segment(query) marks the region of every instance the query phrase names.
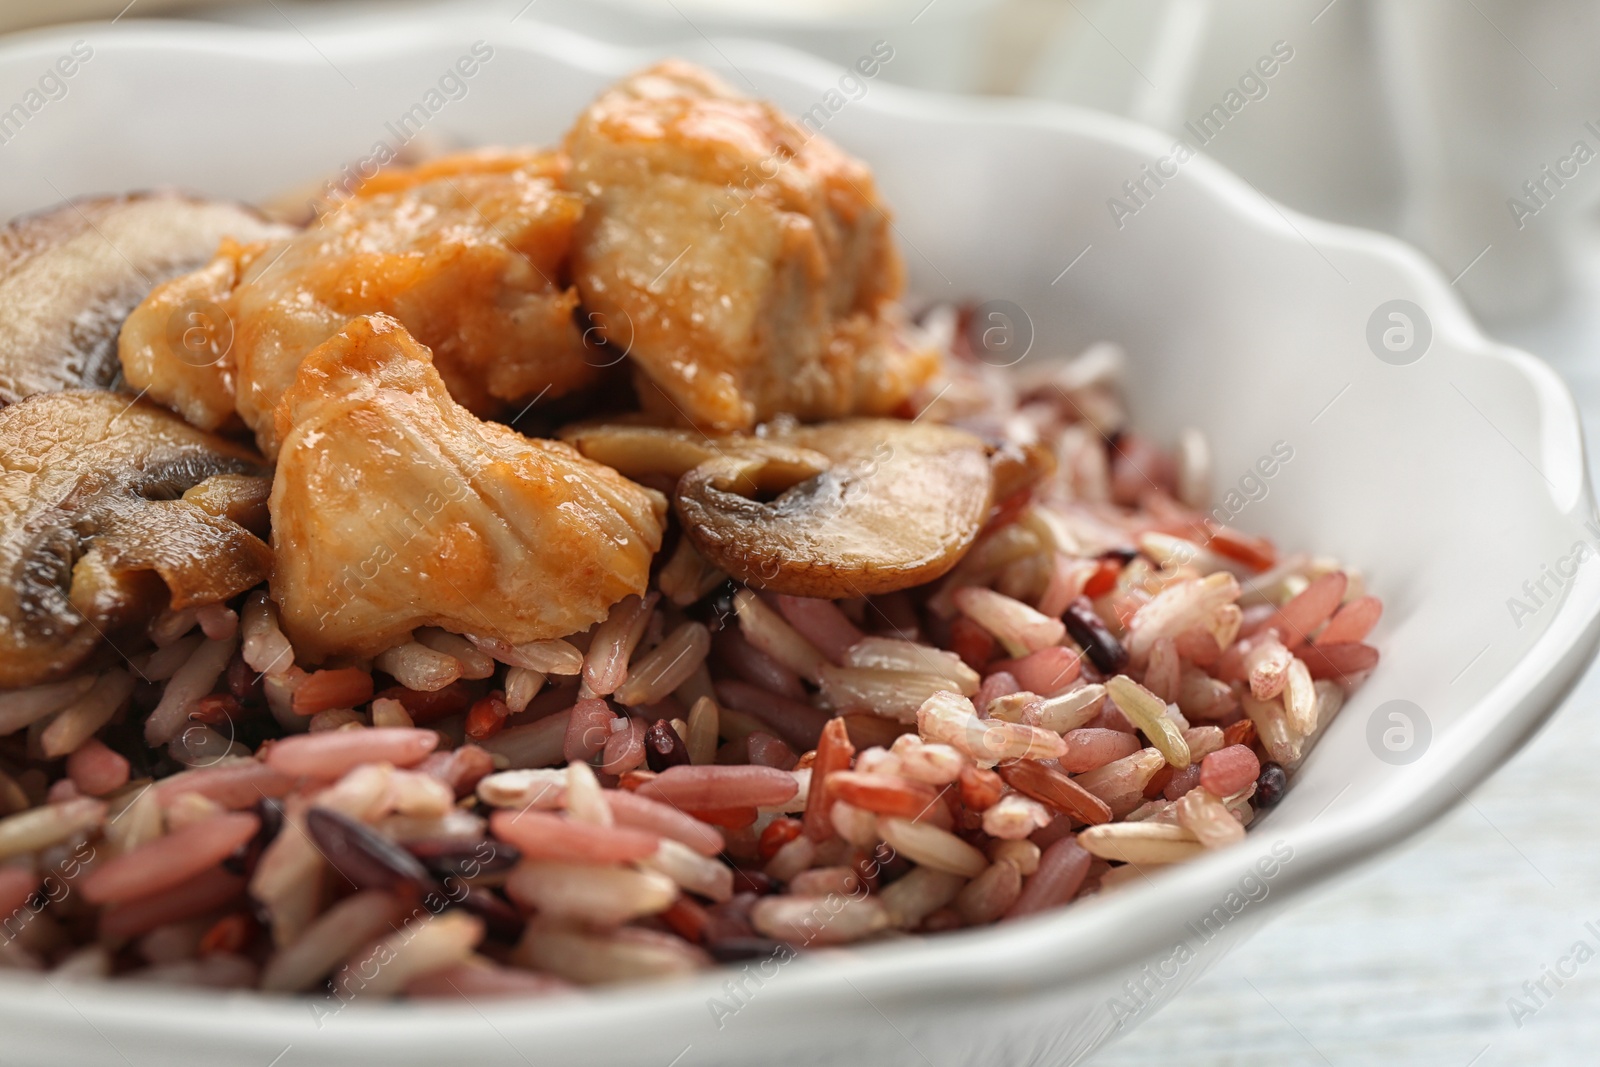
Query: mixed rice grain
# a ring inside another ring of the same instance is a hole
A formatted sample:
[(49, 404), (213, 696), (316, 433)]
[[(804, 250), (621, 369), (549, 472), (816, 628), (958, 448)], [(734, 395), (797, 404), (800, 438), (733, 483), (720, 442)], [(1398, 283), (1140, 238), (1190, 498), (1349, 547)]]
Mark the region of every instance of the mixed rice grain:
[[(1259, 810), (1271, 807), (1378, 653), (1367, 641), (1383, 609), (1349, 570), (1219, 526), (1201, 511), (1209, 460), (1203, 439), (1186, 431), (1173, 458), (1128, 430), (1101, 373), (1074, 361), (1043, 386), (1010, 384), (965, 358), (957, 343), (947, 375), (979, 385), (936, 416), (1001, 443), (1048, 443), (1057, 466), (994, 511), (972, 548), (944, 578), (895, 593), (824, 600), (776, 593), (717, 574), (684, 541), (665, 554), (656, 589), (620, 600), (590, 631), (526, 644), (426, 627), (368, 660), (299, 662), (265, 590), (158, 616), (132, 663), (0, 695), (0, 966), (328, 997), (548, 996), (587, 986), (688, 974), (727, 961), (1011, 921), (1066, 904), (1242, 839)], [(36, 914), (55, 924), (50, 938), (22, 935)], [(46, 897), (46, 877), (70, 888)]]

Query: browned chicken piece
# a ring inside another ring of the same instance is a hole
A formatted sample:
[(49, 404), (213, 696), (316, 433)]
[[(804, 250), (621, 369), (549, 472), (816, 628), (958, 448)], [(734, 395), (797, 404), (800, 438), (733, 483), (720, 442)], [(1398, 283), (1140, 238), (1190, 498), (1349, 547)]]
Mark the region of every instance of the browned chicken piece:
[(30, 685), (70, 675), (108, 639), (114, 644), (133, 633), (165, 606), (178, 608), (223, 601), (266, 580), (272, 560), (268, 546), (235, 522), (198, 504), (240, 500), (265, 466), (249, 449), (194, 428), (157, 406), (109, 392), (70, 391), (35, 395), (0, 411), (0, 688)]
[(605, 93), (581, 117), (565, 143), (572, 162), (568, 183), (587, 203), (574, 250), (573, 272), (587, 311), (613, 344), (626, 349), (646, 377), (639, 389), (645, 406), (711, 431), (739, 430), (786, 411), (808, 420), (893, 412), (936, 368), (936, 355), (901, 340), (895, 302), (903, 287), (903, 270), (869, 168), (766, 104), (744, 98), (705, 70), (671, 60), (634, 76)]
[(218, 430), (235, 421), (236, 374), (232, 350), (234, 340), (233, 319), (225, 309), (244, 269), (264, 252), (277, 247), (264, 241), (245, 245), (226, 238), (209, 265), (157, 286), (124, 323), (117, 344), (126, 382), (181, 414), (189, 423), (206, 430)]
[(665, 519), (666, 500), (558, 442), (525, 438), (504, 426), (479, 420), (451, 398), (427, 351), (393, 318), (379, 315), (357, 319), (306, 357), (277, 411), (276, 432), (282, 442), (270, 505), (275, 563), (271, 592), (280, 605), (283, 626), (301, 656), (314, 662), (337, 653), (373, 655), (403, 640), (415, 627), (431, 626), (518, 643), (568, 635), (601, 620), (619, 599), (644, 592)]
[[(212, 426), (223, 379), (232, 375), (236, 410), (270, 458), (277, 448), (272, 412), (307, 353), (361, 314), (389, 313), (435, 352), (436, 365), (455, 399), (479, 415), (496, 415), (544, 395), (559, 396), (592, 382), (601, 361), (589, 355), (573, 316), (579, 297), (564, 281), (571, 239), (582, 210), (580, 200), (540, 172), (544, 164), (530, 168), (449, 173), (390, 192), (355, 197), (279, 247), (224, 250), (208, 268), (157, 289), (124, 326), (123, 365), (132, 385)], [(232, 342), (225, 355), (204, 369), (212, 384), (197, 387), (194, 361), (160, 343), (173, 305), (195, 298), (213, 301), (225, 311)], [(216, 300), (234, 274), (232, 293)]]

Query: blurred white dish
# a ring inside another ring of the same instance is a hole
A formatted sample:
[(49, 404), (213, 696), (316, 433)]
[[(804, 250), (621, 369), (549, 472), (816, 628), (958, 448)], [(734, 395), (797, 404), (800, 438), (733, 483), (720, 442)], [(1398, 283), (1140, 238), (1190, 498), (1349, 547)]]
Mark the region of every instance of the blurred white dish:
[[(1555, 707), (1595, 648), (1600, 597), (1590, 493), (1575, 410), (1561, 384), (1540, 362), (1483, 338), (1439, 275), (1403, 244), (1286, 213), (1207, 159), (1188, 160), (1158, 187), (1145, 176), (1171, 150), (1168, 137), (1103, 116), (1042, 104), (998, 104), (929, 96), (876, 84), (830, 117), (825, 132), (872, 163), (896, 216), (916, 290), (933, 297), (1010, 300), (1033, 335), (1030, 359), (1045, 359), (1109, 338), (1130, 353), (1130, 394), (1139, 425), (1167, 441), (1189, 424), (1209, 435), (1219, 490), (1234, 484), (1281, 441), (1294, 457), (1235, 520), (1288, 548), (1330, 552), (1360, 566), (1388, 609), (1376, 638), (1385, 661), (1328, 733), (1285, 799), (1241, 845), (1098, 900), (995, 929), (888, 944), (793, 963), (747, 988), (719, 1027), (711, 998), (730, 1004), (727, 971), (687, 983), (617, 990), (578, 1001), (460, 1005), (354, 1005), (330, 1018), (301, 1001), (7, 977), (0, 983), (0, 1024), (7, 1063), (227, 1065), (379, 1063), (640, 1064), (1071, 1062), (1180, 989), (1280, 901), (1415, 833), (1506, 758)], [(0, 152), (0, 213), (50, 207), (64, 196), (166, 183), (257, 199), (367, 156), (387, 129), (479, 38), (495, 49), (464, 96), (434, 113), (429, 127), (468, 142), (553, 140), (604, 83), (651, 58), (540, 27), (445, 20), (384, 24), (316, 38), (187, 25), (89, 26), (15, 38), (0, 47), (0, 85), (26, 85), (81, 39), (94, 50), (63, 96), (39, 110)], [(839, 84), (839, 70), (768, 46), (721, 42), (690, 52), (800, 113)], [(1392, 699), (1412, 701), (1432, 727), (1397, 755), (1382, 742)], [(1510, 609), (1526, 582), (1545, 582), (1547, 595), (1520, 617)], [(1107, 204), (1143, 180), (1149, 195), (1118, 220)], [(1569, 576), (1560, 562), (1580, 540), (1592, 547)], [(1220, 934), (1198, 933), (1208, 914)]]

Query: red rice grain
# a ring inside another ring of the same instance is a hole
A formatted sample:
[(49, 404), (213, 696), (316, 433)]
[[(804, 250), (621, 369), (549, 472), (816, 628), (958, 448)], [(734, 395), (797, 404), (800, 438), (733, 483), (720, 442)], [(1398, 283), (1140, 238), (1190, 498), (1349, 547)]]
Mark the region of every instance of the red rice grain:
[(369, 673), (357, 667), (314, 671), (308, 674), (294, 693), (293, 706), (296, 715), (310, 716), (322, 711), (337, 708), (352, 708), (370, 700), (374, 693), (373, 681)]
[(122, 903), (174, 888), (219, 864), (256, 834), (260, 822), (254, 814), (232, 812), (194, 823), (99, 866), (79, 884), (85, 899), (94, 904)]
[(1010, 672), (1003, 670), (995, 670), (984, 677), (978, 691), (972, 698), (974, 708), (982, 715), (987, 715), (987, 709), (992, 702), (1002, 697), (1021, 692), (1022, 688), (1018, 681)]
[(1013, 764), (1002, 765), (998, 770), (999, 776), (1010, 786), (1057, 811), (1070, 816), (1081, 822), (1093, 825), (1110, 821), (1112, 813), (1106, 803), (1063, 772), (1046, 764), (1030, 761), (1021, 761)]
[(529, 810), (516, 811), (500, 810), (491, 815), (490, 827), (496, 837), (519, 848), (525, 860), (543, 860), (583, 864), (605, 864), (629, 862), (642, 859), (656, 852), (661, 839), (655, 834), (627, 826), (600, 826), (592, 823), (578, 822), (548, 812)]
[(623, 729), (614, 731), (608, 738), (604, 748), (601, 769), (606, 774), (619, 775), (643, 765), (646, 758), (644, 721), (635, 718), (623, 719)]
[(638, 795), (687, 810), (712, 810), (720, 808), (755, 807), (784, 804), (796, 796), (798, 788), (794, 774), (772, 768), (743, 765), (735, 766), (705, 766), (681, 765), (669, 768), (638, 788)]
[(1383, 611), (1381, 600), (1372, 596), (1363, 596), (1346, 603), (1337, 611), (1327, 625), (1316, 637), (1314, 643), (1320, 646), (1363, 642), (1380, 619)]
[(577, 701), (569, 716), (563, 742), (562, 758), (569, 762), (584, 762), (603, 750), (611, 736), (611, 725), (617, 717), (604, 700), (596, 698), (586, 698)]
[(1014, 905), (1020, 896), (1023, 883), (1023, 873), (1011, 862), (998, 861), (961, 889), (953, 902), (963, 921), (970, 925), (983, 925), (996, 921)]
[(930, 786), (891, 774), (869, 774), (846, 770), (835, 772), (828, 777), (827, 788), (838, 799), (876, 814), (914, 820), (926, 817), (935, 806), (940, 804), (940, 792)]
[(1343, 600), (1348, 584), (1347, 576), (1342, 572), (1335, 571), (1316, 578), (1307, 587), (1259, 625), (1255, 633), (1269, 628), (1276, 629), (1286, 644), (1295, 647), (1308, 641), (1312, 633), (1330, 619)]
[(66, 772), (80, 792), (92, 796), (104, 796), (118, 790), (128, 782), (130, 773), (129, 761), (96, 739), (90, 738), (67, 758)]
[(1004, 790), (1004, 782), (995, 771), (968, 765), (963, 767), (958, 780), (960, 797), (963, 804), (972, 811), (981, 812), (986, 810), (999, 800)]
[(1347, 688), (1376, 667), (1379, 660), (1379, 650), (1363, 643), (1323, 643), (1300, 649), (1300, 657), (1306, 664), (1313, 679), (1332, 680)]
[(704, 856), (714, 856), (725, 848), (725, 836), (714, 827), (692, 817), (676, 808), (633, 792), (618, 790), (606, 792), (606, 796), (616, 823), (620, 827), (629, 827), (680, 842)]
[[(756, 719), (774, 734), (799, 751), (813, 748), (829, 716), (827, 712), (804, 703), (766, 692), (744, 682), (733, 680), (716, 682), (715, 692), (724, 720), (729, 717), (728, 712), (741, 712)], [(725, 731), (724, 736), (733, 736)]]
[(1080, 667), (1080, 656), (1075, 650), (1060, 646), (1050, 646), (1021, 658), (1007, 661), (995, 665), (995, 669), (1010, 673), (1021, 690), (1032, 692), (1045, 696), (1052, 696), (1060, 693), (1078, 679)]
[(801, 677), (774, 658), (750, 643), (737, 628), (726, 628), (717, 635), (715, 646), (718, 661), (743, 680), (757, 687), (791, 699), (803, 701), (809, 696)]
[(750, 764), (771, 767), (786, 771), (794, 769), (798, 761), (798, 756), (784, 741), (769, 734), (759, 731), (749, 735), (747, 739), (747, 748)]
[(830, 819), (830, 809), (834, 799), (828, 788), (828, 779), (833, 773), (850, 768), (855, 755), (855, 749), (850, 740), (844, 719), (828, 720), (820, 733), (802, 820), (805, 835), (818, 842), (833, 836), (833, 825)]
[(795, 630), (831, 662), (837, 665), (844, 665), (847, 651), (863, 639), (863, 634), (831, 600), (777, 595), (775, 601), (779, 612)]
[(440, 738), (435, 731), (421, 729), (385, 728), (333, 732), (285, 738), (273, 743), (266, 753), (265, 761), (269, 767), (286, 775), (328, 779), (336, 778), (363, 764), (386, 762), (398, 767), (410, 767), (419, 763), (438, 746)]
[(39, 885), (39, 879), (30, 866), (0, 865), (0, 917), (9, 918), (18, 913), (37, 889)]
[(1042, 851), (1036, 872), (1027, 877), (1015, 902), (1005, 913), (1005, 919), (1010, 920), (1034, 914), (1067, 903), (1076, 896), (1084, 881), (1092, 861), (1091, 855), (1078, 844), (1075, 837), (1069, 835), (1056, 841)]
[(118, 940), (138, 937), (158, 927), (209, 913), (239, 898), (245, 889), (245, 879), (219, 867), (213, 867), (180, 885), (129, 901), (111, 905), (101, 912), (98, 925), (99, 936), (103, 939)]

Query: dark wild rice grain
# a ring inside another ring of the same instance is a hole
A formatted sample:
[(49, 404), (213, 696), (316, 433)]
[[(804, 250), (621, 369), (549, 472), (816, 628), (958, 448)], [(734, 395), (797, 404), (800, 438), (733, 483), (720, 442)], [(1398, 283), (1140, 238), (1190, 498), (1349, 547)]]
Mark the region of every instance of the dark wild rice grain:
[(1262, 764), (1256, 787), (1256, 792), (1253, 798), (1254, 805), (1259, 808), (1269, 808), (1275, 806), (1281, 799), (1287, 787), (1287, 775), (1283, 767), (1276, 762), (1268, 761)]
[(1108, 630), (1095, 612), (1091, 602), (1085, 597), (1079, 597), (1069, 606), (1063, 619), (1069, 636), (1084, 649), (1089, 659), (1102, 674), (1111, 675), (1120, 672), (1127, 664), (1128, 654), (1119, 640)]
[(644, 739), (646, 762), (650, 770), (660, 773), (670, 767), (690, 764), (690, 759), (687, 747), (668, 721), (660, 719), (647, 728)]
[(332, 867), (358, 889), (386, 889), (408, 888), (425, 893), (434, 887), (433, 878), (419, 860), (401, 846), (354, 819), (334, 811), (314, 807), (308, 812), (306, 820), (308, 832)]

